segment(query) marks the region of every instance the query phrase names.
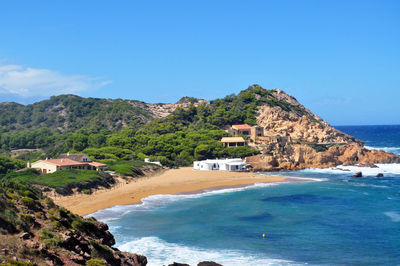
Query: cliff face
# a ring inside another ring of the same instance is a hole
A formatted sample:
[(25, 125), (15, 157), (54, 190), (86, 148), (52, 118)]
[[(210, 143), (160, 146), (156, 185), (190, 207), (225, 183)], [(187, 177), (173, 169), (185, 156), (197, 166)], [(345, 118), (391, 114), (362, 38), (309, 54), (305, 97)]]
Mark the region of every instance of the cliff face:
[(265, 105), (261, 106), (257, 113), (257, 124), (265, 128), (265, 129), (269, 134), (276, 135), (290, 136), (294, 140), (313, 143), (343, 143), (356, 142), (361, 144), (361, 141), (338, 130), (332, 127), (318, 116), (314, 114), (302, 105), (293, 97), (283, 92), (282, 90), (277, 89), (273, 91), (273, 96), (280, 101), (285, 101), (299, 108), (294, 108), (288, 111), (283, 109), (279, 106), (273, 106)]
[(363, 147), (363, 142), (334, 128), (300, 104), (295, 98), (276, 88), (272, 93), (273, 98), (285, 104), (275, 105), (268, 104), (260, 106), (257, 112), (256, 119), (258, 125), (263, 127), (265, 136), (278, 136), (277, 141), (270, 141), (260, 138), (250, 145), (260, 150), (262, 154), (254, 156), (248, 157), (245, 160), (252, 165), (254, 170), (295, 170), (307, 168), (324, 168), (339, 165), (359, 164), (368, 165), (376, 163), (400, 163), (400, 157), (394, 154), (381, 151), (369, 150)]

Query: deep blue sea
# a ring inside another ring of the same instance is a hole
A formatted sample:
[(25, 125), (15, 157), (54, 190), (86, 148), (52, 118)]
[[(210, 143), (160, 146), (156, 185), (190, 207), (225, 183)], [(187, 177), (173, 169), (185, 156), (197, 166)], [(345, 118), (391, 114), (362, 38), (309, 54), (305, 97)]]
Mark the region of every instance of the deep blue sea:
[[(108, 223), (116, 239), (116, 247), (122, 250), (146, 255), (150, 265), (167, 265), (175, 261), (197, 265), (198, 261), (210, 260), (227, 265), (400, 265), (400, 164), (378, 164), (379, 168), (342, 167), (326, 169), (313, 169), (291, 172), (273, 173), (305, 179), (309, 182), (273, 184), (257, 184), (244, 188), (233, 188), (192, 195), (159, 195), (146, 198), (142, 205), (118, 206), (96, 212), (94, 216)], [(338, 129), (365, 141), (366, 146), (400, 154), (400, 126), (342, 126)], [(358, 179), (349, 177), (356, 171), (362, 171), (365, 177)], [(384, 173), (384, 178), (376, 178), (376, 173)]]

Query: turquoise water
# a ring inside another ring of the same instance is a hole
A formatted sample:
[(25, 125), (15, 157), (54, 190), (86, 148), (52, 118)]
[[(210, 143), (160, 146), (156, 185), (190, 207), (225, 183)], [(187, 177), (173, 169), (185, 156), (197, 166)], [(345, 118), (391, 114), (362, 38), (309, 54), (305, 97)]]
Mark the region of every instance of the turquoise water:
[[(245, 188), (234, 188), (216, 191), (208, 191), (194, 195), (160, 195), (147, 198), (142, 205), (118, 206), (97, 212), (94, 216), (107, 222), (116, 239), (116, 246), (122, 250), (146, 254), (150, 265), (162, 265), (177, 261), (197, 265), (198, 261), (212, 260), (225, 265), (290, 265), (294, 264), (323, 265), (331, 264), (360, 265), (396, 265), (400, 263), (400, 165), (390, 164), (372, 168), (340, 167), (340, 169), (312, 169), (294, 172), (274, 173), (308, 180), (304, 183), (258, 184)], [(361, 179), (350, 178), (352, 173), (361, 169), (365, 177)], [(382, 147), (400, 148), (400, 139), (387, 145), (383, 141)], [(364, 135), (364, 140), (372, 141), (374, 137), (357, 127)], [(385, 174), (383, 178), (375, 178), (377, 172)]]

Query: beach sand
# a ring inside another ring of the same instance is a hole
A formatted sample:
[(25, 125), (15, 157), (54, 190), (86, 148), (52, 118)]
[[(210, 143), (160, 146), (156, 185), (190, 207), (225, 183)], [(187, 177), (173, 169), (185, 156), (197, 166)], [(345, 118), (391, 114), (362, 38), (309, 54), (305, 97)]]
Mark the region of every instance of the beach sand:
[(237, 172), (213, 171), (206, 171), (194, 170), (191, 168), (187, 167), (185, 168), (167, 170), (158, 175), (146, 177), (142, 177), (128, 183), (122, 182), (110, 189), (104, 189), (98, 190), (91, 195), (81, 194), (59, 197), (52, 197), (55, 203), (79, 215), (87, 215), (93, 213), (98, 210), (118, 205), (125, 205), (141, 203), (141, 199), (145, 198), (152, 195), (165, 194), (174, 194), (201, 191), (205, 189), (246, 185), (257, 183), (282, 182), (288, 178), (279, 176), (262, 175), (253, 173)]

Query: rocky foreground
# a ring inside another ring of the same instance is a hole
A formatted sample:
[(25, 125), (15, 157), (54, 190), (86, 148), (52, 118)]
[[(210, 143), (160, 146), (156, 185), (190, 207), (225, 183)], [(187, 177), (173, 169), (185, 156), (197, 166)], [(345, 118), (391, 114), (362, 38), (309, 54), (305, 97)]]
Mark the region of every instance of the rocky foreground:
[(340, 165), (354, 165), (371, 166), (376, 163), (400, 163), (400, 157), (394, 154), (376, 150), (370, 150), (365, 148), (362, 141), (346, 134), (334, 128), (326, 122), (299, 103), (295, 98), (283, 92), (282, 90), (277, 89), (273, 91), (272, 98), (289, 104), (281, 106), (264, 105), (259, 108), (257, 114), (257, 124), (263, 127), (266, 136), (258, 139), (250, 145), (261, 151), (261, 154), (255, 156), (247, 157), (245, 161), (252, 165), (254, 171), (295, 170), (309, 168), (325, 168)]
[(123, 252), (111, 246), (115, 244), (114, 236), (108, 231), (107, 225), (94, 219), (85, 219), (69, 211), (54, 204), (51, 199), (47, 198), (38, 190), (15, 181), (3, 181), (0, 187), (0, 249), (1, 253), (0, 262), (12, 265), (147, 265), (147, 260), (145, 256)]
[[(115, 240), (113, 236), (108, 230), (107, 225), (92, 218), (86, 219), (72, 213), (66, 209), (58, 206), (49, 198), (44, 195), (41, 191), (18, 181), (0, 180), (0, 265), (90, 265), (94, 266), (109, 265), (122, 265), (143, 266), (147, 264), (146, 256), (121, 251), (113, 247)], [(203, 266), (216, 266), (221, 265), (214, 262), (203, 261), (197, 264)], [(187, 264), (175, 262), (169, 265), (187, 265)]]

